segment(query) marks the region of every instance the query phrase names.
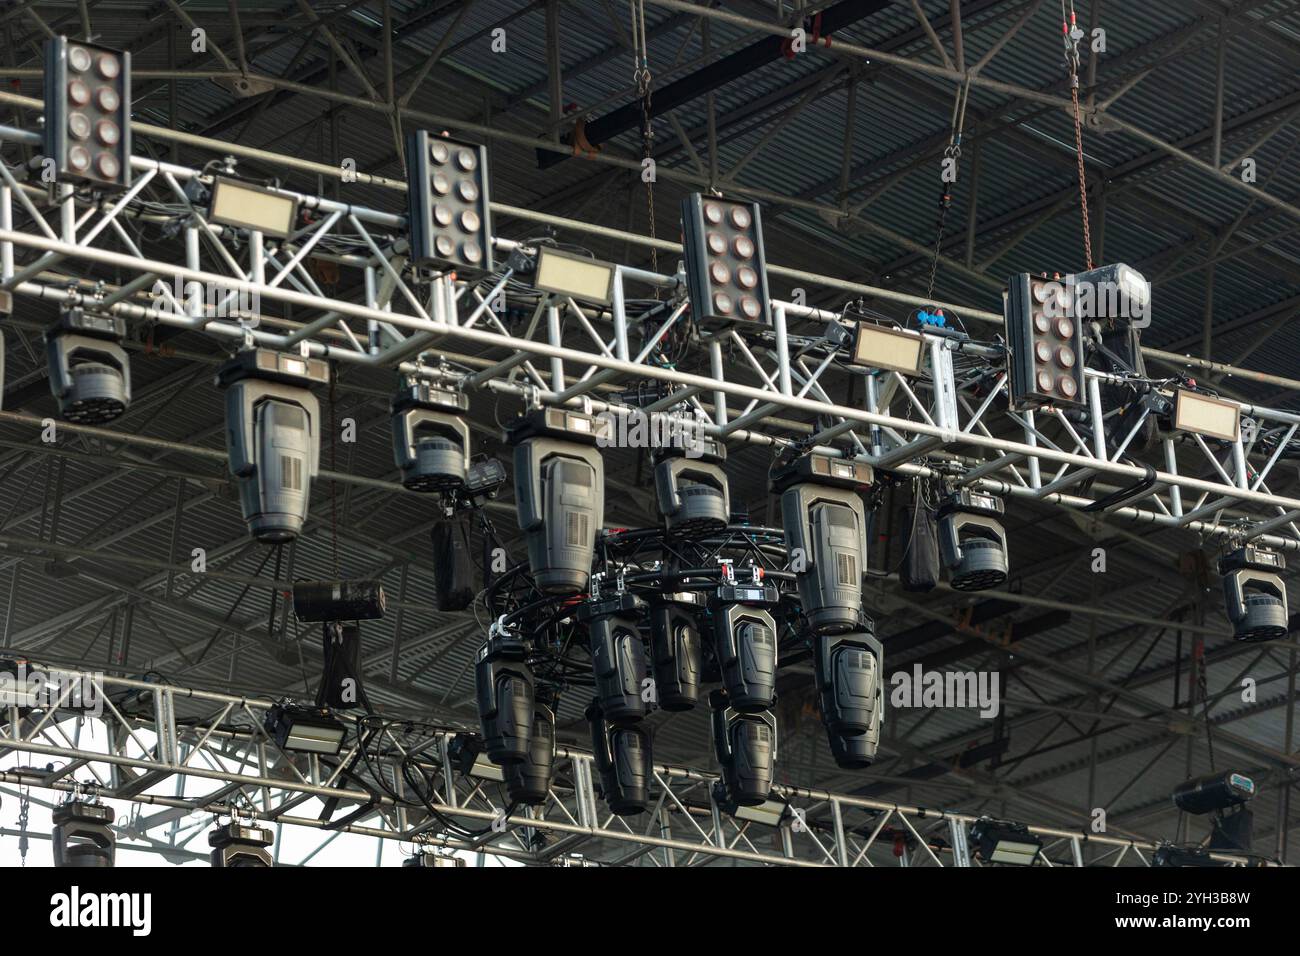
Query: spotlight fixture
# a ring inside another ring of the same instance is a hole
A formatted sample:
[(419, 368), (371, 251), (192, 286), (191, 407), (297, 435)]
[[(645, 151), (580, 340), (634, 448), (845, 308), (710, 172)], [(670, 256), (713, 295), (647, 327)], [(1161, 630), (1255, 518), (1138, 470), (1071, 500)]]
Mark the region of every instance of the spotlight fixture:
[(683, 251), (692, 316), (702, 325), (727, 325), (735, 323), (770, 324), (770, 311), (760, 210), (757, 204), (730, 201), (694, 193), (682, 200)]
[(492, 762), (499, 765), (527, 760), (529, 756), (535, 709), (535, 687), (533, 675), (526, 661), (526, 644), (515, 634), (494, 624), (487, 641), (480, 647), (475, 659), (476, 700), (485, 749)]
[(606, 599), (590, 601), (578, 608), (578, 619), (588, 625), (593, 672), (598, 703), (605, 718), (615, 722), (628, 722), (642, 719), (647, 714), (647, 702), (642, 694), (647, 675), (644, 647), (638, 627), (638, 618), (645, 604), (631, 593), (622, 593)]
[(851, 364), (872, 368), (896, 371), (907, 376), (915, 376), (920, 373), (924, 356), (924, 339), (921, 334), (913, 331), (893, 328), (866, 322), (858, 322), (855, 327), (851, 353)]
[(1006, 534), (1000, 520), (1004, 512), (1003, 501), (998, 497), (961, 488), (940, 505), (937, 516), (941, 557), (949, 570), (949, 586), (960, 591), (975, 591), (993, 588), (1002, 584), (1007, 578), (1009, 563)]
[(522, 417), (507, 428), (507, 439), (514, 447), (514, 481), (519, 529), (525, 533), (530, 567), (535, 585), (544, 592), (561, 594), (579, 592), (587, 587), (594, 550), (595, 536), (603, 520), (604, 496), (604, 461), (596, 446), (598, 433), (609, 428), (609, 421), (574, 411), (544, 407)]
[(53, 810), (52, 846), (55, 868), (112, 868), (115, 864), (116, 837), (111, 827), (115, 816), (113, 809), (96, 802), (74, 799), (60, 805)]
[(721, 532), (726, 528), (731, 510), (727, 476), (722, 466), (726, 459), (725, 446), (711, 437), (699, 436), (700, 446), (690, 448), (666, 447), (655, 456), (654, 479), (659, 510), (670, 533), (691, 537), (704, 536)]
[(381, 619), (386, 612), (386, 595), (380, 579), (357, 579), (350, 580), (312, 581), (304, 580), (294, 581), (292, 594), (294, 614), (299, 622), (359, 621)]
[(711, 722), (716, 757), (722, 768), (722, 780), (725, 786), (726, 802), (736, 806), (757, 806), (767, 801), (771, 790), (777, 753), (777, 730), (775, 718), (770, 712), (741, 712), (732, 707), (725, 691), (715, 690), (710, 694)]
[(212, 850), (210, 856), (212, 868), (274, 867), (273, 859), (268, 849), (273, 844), (273, 832), (268, 829), (232, 821), (216, 828), (208, 834), (208, 842)]
[(871, 465), (815, 453), (802, 456), (773, 474), (773, 487), (781, 496), (782, 515), (792, 567), (796, 575), (803, 612), (816, 632), (843, 632), (858, 629), (862, 620), (862, 580), (866, 570), (867, 551), (865, 507), (860, 493), (871, 486), (875, 477)]
[(647, 807), (649, 796), (649, 784), (653, 767), (650, 734), (644, 722), (621, 724), (607, 720), (598, 701), (594, 700), (584, 713), (591, 727), (594, 762), (600, 778), (603, 796), (611, 812), (619, 816), (631, 815), (643, 812)]
[(842, 635), (819, 635), (814, 638), (815, 654), (815, 670), (821, 714), (837, 764), (848, 769), (866, 767), (873, 762), (879, 741), (884, 708), (884, 682), (882, 678), (883, 647), (869, 631)]
[(1234, 771), (1209, 774), (1183, 782), (1174, 789), (1172, 796), (1173, 802), (1180, 811), (1197, 815), (1219, 812), (1245, 804), (1256, 795), (1256, 785), (1252, 779)]
[(1012, 407), (1017, 410), (1047, 405), (1083, 405), (1085, 401), (1084, 376), (1084, 344), (1082, 322), (1077, 318), (1072, 288), (1066, 280), (1020, 274), (1010, 278), (1004, 318), (1008, 345), (1009, 384)]
[(1104, 321), (1144, 319), (1150, 320), (1151, 284), (1140, 272), (1124, 263), (1117, 263), (1070, 275), (1068, 282), (1073, 289), (1079, 318), (1086, 321)]
[(227, 445), (230, 471), (237, 481), (243, 514), (250, 533), (265, 543), (285, 543), (297, 537), (307, 516), (310, 484), (318, 471), (321, 421), (318, 401), (308, 387), (328, 383), (328, 368), (323, 361), (260, 349), (242, 350), (218, 372), (217, 382), (226, 392)]
[(538, 290), (568, 296), (578, 301), (606, 305), (612, 303), (616, 265), (578, 254), (559, 250), (549, 245), (538, 245), (533, 284)]
[(1236, 442), (1240, 436), (1241, 408), (1238, 404), (1185, 389), (1175, 391), (1173, 426), (1178, 431), (1193, 433), (1228, 442)]
[(130, 186), (131, 126), (131, 54), (58, 36), (46, 40), (44, 78), (44, 155), (54, 160), (57, 178), (87, 182), (97, 187), (123, 190)]
[(451, 855), (426, 851), (420, 851), (405, 859), (401, 866), (405, 868), (464, 867), (465, 863), (463, 859)]
[(1289, 619), (1286, 587), (1279, 573), (1286, 569), (1285, 560), (1280, 553), (1253, 545), (1244, 545), (1230, 552), (1219, 561), (1219, 572), (1223, 578), (1227, 616), (1232, 623), (1234, 639), (1241, 641), (1267, 641), (1284, 639), (1289, 632)]
[(510, 802), (531, 805), (540, 805), (546, 802), (551, 788), (556, 753), (555, 714), (556, 703), (548, 690), (537, 687), (529, 746), (523, 760), (511, 762), (504, 765), (505, 783)]
[(1229, 865), (1228, 861), (1214, 859), (1208, 850), (1193, 846), (1180, 846), (1172, 844), (1161, 844), (1154, 850), (1151, 866), (1156, 867), (1224, 867)]
[(234, 228), (260, 232), (269, 237), (284, 239), (291, 235), (297, 221), (299, 203), (296, 197), (239, 180), (215, 176), (213, 181), (208, 218), (212, 222)]
[(412, 264), (489, 273), (493, 267), (486, 148), (420, 130), (411, 132), (406, 138), (406, 154), (408, 166), (408, 219), (410, 234), (410, 253)]
[(981, 817), (971, 825), (970, 840), (980, 861), (986, 863), (1025, 866), (1033, 865), (1042, 850), (1042, 839), (1031, 833), (1025, 825), (1012, 822), (995, 820), (988, 817)]
[(464, 486), (469, 466), (470, 434), (464, 415), (468, 408), (468, 398), (464, 393), (441, 387), (423, 381), (406, 379), (391, 404), (394, 454), (404, 488), (419, 492), (449, 492)]
[(651, 655), (658, 706), (667, 711), (693, 710), (699, 696), (702, 644), (696, 617), (699, 599), (695, 592), (661, 593), (651, 605)]
[(729, 603), (714, 605), (713, 616), (716, 654), (730, 706), (738, 712), (751, 713), (768, 710), (774, 704), (777, 661), (777, 630), (771, 614), (764, 608)]
[(50, 385), (63, 419), (81, 424), (101, 425), (120, 417), (131, 403), (131, 377), (129, 360), (121, 344), (125, 331), (125, 321), (117, 316), (87, 312), (79, 308), (64, 308), (57, 325), (45, 334)]
[(263, 725), (267, 734), (283, 751), (336, 755), (340, 752), (347, 728), (325, 707), (318, 708), (285, 700), (270, 708), (265, 715)]

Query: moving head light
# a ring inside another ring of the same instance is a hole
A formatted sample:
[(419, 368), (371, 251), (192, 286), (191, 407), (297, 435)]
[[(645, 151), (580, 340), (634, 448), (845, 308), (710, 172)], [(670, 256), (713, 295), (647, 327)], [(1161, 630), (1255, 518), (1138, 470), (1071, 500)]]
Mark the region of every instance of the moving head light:
[(318, 401), (308, 386), (328, 383), (328, 369), (323, 361), (260, 349), (242, 351), (218, 372), (217, 383), (226, 390), (227, 446), (230, 472), (237, 480), (243, 514), (251, 534), (266, 543), (284, 543), (298, 537), (307, 516), (311, 482), (318, 472), (321, 422)]
[(699, 457), (688, 457), (686, 448), (669, 447), (659, 453), (654, 470), (654, 480), (659, 511), (664, 518), (669, 532), (686, 536), (704, 536), (720, 532), (726, 528), (731, 510), (727, 477), (721, 465), (726, 459), (725, 446), (711, 438), (699, 435)]
[(701, 667), (701, 638), (695, 615), (699, 599), (695, 592), (686, 592), (666, 594), (661, 592), (651, 606), (651, 655), (658, 706), (667, 711), (681, 711), (693, 709), (698, 699)]
[(469, 465), (470, 439), (469, 427), (463, 416), (468, 408), (468, 397), (463, 393), (422, 381), (406, 379), (391, 403), (394, 454), (404, 488), (419, 492), (451, 491), (465, 486)]
[(1252, 779), (1236, 772), (1230, 771), (1215, 773), (1186, 781), (1178, 785), (1173, 791), (1172, 798), (1179, 810), (1190, 814), (1199, 815), (1226, 810), (1246, 803), (1256, 795), (1256, 785)]
[(112, 421), (124, 413), (131, 401), (131, 381), (129, 360), (120, 343), (125, 335), (125, 320), (112, 315), (89, 313), (79, 308), (66, 308), (61, 312), (58, 324), (45, 335), (50, 385), (63, 419), (80, 424), (99, 425)]
[(777, 629), (771, 613), (761, 608), (729, 603), (716, 605), (712, 611), (716, 654), (730, 706), (738, 712), (752, 713), (768, 710), (774, 704), (777, 661)]
[(882, 678), (883, 647), (869, 631), (840, 635), (820, 635), (815, 638), (815, 669), (821, 714), (837, 765), (849, 769), (867, 767), (873, 762), (878, 747), (884, 708), (884, 682)]
[(228, 824), (215, 828), (208, 836), (209, 845), (212, 849), (210, 857), (212, 867), (219, 868), (273, 867), (274, 863), (268, 849), (273, 843), (272, 830), (232, 821)]
[(489, 639), (478, 649), (475, 664), (476, 698), (485, 750), (491, 762), (501, 765), (529, 760), (535, 709), (535, 685), (533, 675), (526, 661), (526, 646), (520, 637), (494, 624)]
[(511, 803), (538, 805), (545, 803), (551, 787), (556, 753), (555, 718), (556, 703), (549, 691), (541, 687), (537, 688), (528, 750), (523, 760), (507, 763), (504, 767), (505, 784)]
[(650, 732), (644, 723), (620, 724), (607, 720), (598, 701), (594, 700), (584, 713), (591, 727), (594, 762), (600, 777), (602, 793), (609, 808), (615, 815), (624, 816), (644, 812), (649, 799), (649, 784), (653, 768)]
[(738, 806), (756, 806), (767, 800), (771, 790), (777, 753), (777, 730), (775, 718), (770, 712), (742, 713), (731, 705), (725, 692), (716, 689), (710, 694), (711, 724), (716, 756), (722, 768), (722, 779), (726, 792), (726, 802)]
[(603, 459), (595, 446), (599, 429), (609, 429), (609, 422), (583, 413), (556, 408), (535, 409), (507, 427), (507, 440), (514, 445), (514, 479), (519, 529), (525, 533), (530, 568), (535, 585), (544, 592), (560, 594), (580, 592), (587, 587), (594, 550), (595, 537), (603, 521), (604, 491)]
[(949, 572), (949, 585), (957, 591), (976, 591), (1000, 586), (1007, 578), (1009, 563), (1006, 534), (1000, 520), (1005, 510), (1001, 498), (963, 488), (956, 492), (940, 505), (937, 516), (941, 556)]
[(871, 487), (874, 475), (871, 466), (864, 463), (813, 453), (798, 458), (774, 475), (774, 490), (781, 494), (782, 518), (804, 614), (816, 632), (838, 633), (857, 629), (862, 621), (862, 582), (867, 562), (866, 517), (861, 492)]
[(578, 619), (588, 624), (593, 672), (598, 703), (606, 719), (621, 722), (635, 721), (645, 718), (648, 704), (641, 694), (647, 675), (644, 647), (638, 627), (638, 616), (645, 604), (632, 594), (623, 593), (603, 600), (591, 601), (579, 608)]
[(115, 863), (116, 836), (111, 828), (115, 815), (111, 808), (98, 803), (81, 800), (71, 800), (53, 809), (52, 847), (55, 868), (112, 868)]
[(1290, 631), (1286, 588), (1279, 573), (1285, 569), (1285, 560), (1280, 553), (1252, 545), (1245, 545), (1229, 553), (1219, 562), (1219, 571), (1223, 578), (1227, 616), (1233, 625), (1234, 638), (1240, 641), (1266, 641), (1284, 639)]

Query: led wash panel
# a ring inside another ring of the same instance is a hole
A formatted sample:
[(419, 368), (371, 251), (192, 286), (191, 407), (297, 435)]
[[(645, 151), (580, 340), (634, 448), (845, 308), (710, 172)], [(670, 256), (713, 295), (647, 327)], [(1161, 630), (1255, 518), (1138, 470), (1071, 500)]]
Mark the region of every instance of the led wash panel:
[(853, 364), (896, 371), (906, 375), (917, 375), (921, 369), (924, 340), (918, 333), (884, 327), (870, 323), (858, 323), (853, 343)]
[(1240, 411), (1236, 404), (1185, 390), (1177, 390), (1176, 395), (1174, 421), (1175, 428), (1180, 431), (1190, 432), (1226, 441), (1236, 442), (1240, 434)]
[(570, 296), (576, 300), (607, 305), (612, 302), (615, 268), (613, 264), (557, 250), (547, 246), (539, 246), (534, 284), (539, 290)]
[(298, 202), (295, 198), (231, 179), (216, 178), (213, 185), (209, 216), (212, 222), (237, 228), (260, 231), (265, 235), (276, 238), (288, 238), (297, 219)]

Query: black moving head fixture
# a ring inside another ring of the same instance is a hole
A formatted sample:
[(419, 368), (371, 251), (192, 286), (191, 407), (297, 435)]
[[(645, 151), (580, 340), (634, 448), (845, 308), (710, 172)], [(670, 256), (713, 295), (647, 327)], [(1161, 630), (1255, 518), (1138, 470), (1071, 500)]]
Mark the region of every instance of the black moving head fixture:
[(536, 690), (531, 733), (528, 749), (523, 760), (509, 762), (504, 765), (505, 784), (509, 798), (515, 804), (540, 805), (546, 802), (552, 782), (556, 752), (555, 712), (556, 702), (548, 689), (538, 686)]
[(670, 533), (686, 536), (704, 536), (720, 532), (726, 528), (730, 513), (730, 500), (727, 477), (722, 465), (726, 457), (725, 446), (713, 439), (700, 435), (696, 440), (700, 443), (694, 448), (671, 447), (661, 451), (656, 457), (654, 477), (658, 507)]
[(1180, 811), (1197, 815), (1220, 812), (1245, 804), (1256, 795), (1256, 785), (1252, 779), (1235, 771), (1222, 771), (1184, 781), (1175, 788), (1172, 795), (1173, 802)]
[(45, 333), (48, 368), (51, 390), (57, 401), (61, 418), (81, 424), (101, 425), (120, 417), (131, 404), (131, 377), (129, 360), (121, 344), (125, 334), (125, 320), (111, 315), (87, 312), (79, 308), (63, 308), (57, 325)]
[(1288, 602), (1286, 588), (1280, 574), (1285, 568), (1285, 560), (1280, 553), (1252, 545), (1245, 545), (1232, 551), (1219, 561), (1219, 572), (1223, 577), (1227, 616), (1233, 625), (1234, 638), (1240, 641), (1267, 641), (1284, 639), (1289, 631)]
[(1004, 504), (999, 497), (963, 488), (948, 497), (938, 508), (938, 531), (941, 557), (948, 570), (950, 587), (960, 591), (978, 591), (997, 587), (1006, 581), (1009, 563), (1006, 533), (1000, 520), (1004, 512)]
[(752, 713), (769, 709), (774, 704), (777, 661), (777, 629), (771, 614), (764, 608), (732, 603), (717, 603), (712, 609), (716, 656), (731, 707), (740, 712)]
[(464, 415), (469, 406), (465, 393), (435, 386), (427, 382), (406, 379), (391, 404), (394, 455), (404, 488), (419, 492), (448, 492), (464, 487), (469, 467), (470, 431)]
[(230, 472), (237, 480), (243, 514), (251, 534), (267, 543), (284, 543), (298, 537), (307, 516), (311, 482), (318, 472), (321, 424), (319, 403), (308, 387), (328, 383), (328, 368), (323, 361), (260, 349), (243, 350), (219, 371), (216, 383), (226, 391), (227, 446)]
[(871, 487), (875, 476), (870, 464), (814, 453), (802, 456), (773, 474), (773, 489), (781, 495), (782, 522), (804, 613), (814, 631), (831, 633), (857, 630), (865, 616), (862, 607), (862, 583), (867, 561), (866, 517), (861, 493)]
[(878, 748), (884, 713), (883, 647), (869, 631), (838, 635), (819, 635), (815, 637), (815, 669), (821, 715), (837, 765), (849, 769), (867, 767), (873, 762)]
[(702, 643), (697, 618), (699, 595), (695, 592), (668, 593), (660, 592), (652, 603), (650, 612), (651, 634), (651, 655), (658, 706), (667, 711), (692, 710), (698, 701), (701, 667)]
[(354, 579), (349, 580), (311, 581), (303, 580), (294, 582), (292, 594), (294, 615), (301, 622), (359, 621), (381, 619), (386, 612), (386, 595), (380, 579)]
[(46, 41), (44, 79), (44, 154), (55, 161), (57, 179), (84, 182), (101, 189), (120, 191), (130, 187), (131, 126), (131, 55), (58, 35)]
[(744, 713), (734, 709), (724, 691), (716, 690), (710, 694), (711, 724), (716, 756), (721, 767), (727, 802), (739, 806), (755, 806), (767, 800), (771, 790), (777, 753), (777, 730), (775, 718), (769, 711)]
[(475, 659), (476, 699), (485, 751), (492, 762), (500, 765), (529, 759), (535, 708), (535, 684), (532, 672), (526, 661), (527, 648), (523, 640), (512, 632), (495, 626), (488, 639), (480, 648)]
[(115, 816), (113, 809), (95, 802), (74, 799), (60, 805), (53, 810), (52, 848), (55, 868), (110, 868), (114, 866), (116, 837), (111, 827)]
[(594, 761), (600, 780), (602, 793), (610, 811), (619, 816), (631, 815), (643, 812), (647, 808), (653, 765), (650, 732), (644, 722), (622, 724), (608, 720), (601, 710), (599, 702), (594, 700), (585, 713), (591, 729)]
[(514, 477), (518, 523), (526, 538), (529, 563), (535, 585), (544, 592), (561, 594), (580, 592), (587, 587), (594, 551), (595, 537), (603, 521), (604, 493), (603, 457), (595, 446), (599, 429), (608, 429), (609, 421), (574, 411), (547, 407), (530, 412), (507, 427), (507, 439), (514, 447)]
[(685, 197), (682, 202), (683, 251), (692, 316), (701, 326), (723, 326), (735, 323), (766, 326), (771, 322), (760, 209), (757, 204), (731, 201), (695, 193)]
[(217, 868), (273, 867), (274, 863), (268, 848), (273, 844), (273, 832), (267, 829), (233, 821), (215, 828), (208, 836), (209, 845), (212, 849), (210, 856), (211, 866)]
[(579, 608), (578, 619), (588, 625), (593, 670), (597, 699), (605, 719), (617, 722), (637, 721), (645, 717), (648, 709), (643, 693), (647, 672), (644, 646), (638, 626), (639, 616), (645, 604), (632, 594), (624, 593), (606, 599), (588, 602)]
[(486, 148), (482, 146), (459, 141), (420, 130), (409, 133), (405, 141), (408, 166), (408, 219), (410, 234), (410, 256), (413, 264), (476, 272), (491, 272), (493, 265)]

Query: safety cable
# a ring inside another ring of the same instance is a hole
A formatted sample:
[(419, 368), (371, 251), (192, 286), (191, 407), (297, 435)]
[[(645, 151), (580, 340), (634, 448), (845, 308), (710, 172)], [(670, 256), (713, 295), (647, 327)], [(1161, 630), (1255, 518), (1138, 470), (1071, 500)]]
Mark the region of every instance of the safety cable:
[(1078, 43), (1083, 34), (1078, 27), (1072, 0), (1069, 0), (1068, 15), (1066, 0), (1062, 0), (1062, 24), (1066, 63), (1070, 83), (1072, 103), (1083, 237), (1086, 267), (1090, 271), (1093, 267), (1092, 250), (1087, 192), (1085, 162), (1082, 135), (1082, 128), (1078, 73), (1080, 62)]
[[(651, 117), (653, 79), (648, 60), (648, 38), (646, 34), (644, 0), (631, 0), (631, 19), (633, 31), (634, 70), (633, 77), (640, 97), (642, 150), (643, 160), (652, 159), (654, 134)], [(646, 189), (647, 210), (649, 235), (652, 242), (650, 248), (652, 272), (658, 272), (658, 256), (653, 181), (655, 175), (646, 176), (643, 165), (642, 176)], [(656, 286), (653, 293), (657, 301), (660, 293)]]

